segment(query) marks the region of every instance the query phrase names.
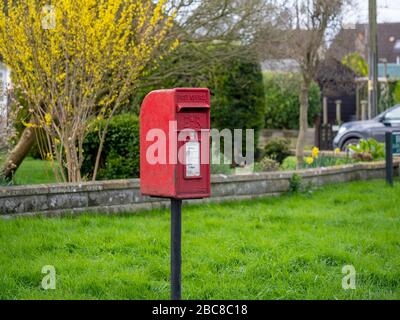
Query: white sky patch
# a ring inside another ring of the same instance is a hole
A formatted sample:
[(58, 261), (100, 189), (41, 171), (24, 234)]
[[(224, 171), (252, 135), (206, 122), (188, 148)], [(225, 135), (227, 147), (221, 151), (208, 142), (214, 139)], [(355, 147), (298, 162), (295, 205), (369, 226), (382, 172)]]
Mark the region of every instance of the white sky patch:
[[(400, 22), (400, 0), (377, 0), (378, 12), (378, 23), (389, 22)], [(358, 4), (354, 8), (345, 18), (345, 23), (366, 23), (368, 20), (368, 6), (369, 0), (357, 0)]]

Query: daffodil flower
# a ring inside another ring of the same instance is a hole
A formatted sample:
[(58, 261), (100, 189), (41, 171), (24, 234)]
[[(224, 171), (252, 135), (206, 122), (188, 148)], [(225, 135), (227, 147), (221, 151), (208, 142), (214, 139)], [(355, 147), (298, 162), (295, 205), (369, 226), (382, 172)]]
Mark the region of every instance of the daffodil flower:
[(312, 165), (314, 161), (314, 158), (312, 157), (308, 157), (306, 158), (306, 162), (308, 165)]
[(318, 158), (319, 153), (319, 149), (316, 147), (315, 146), (312, 150), (311, 155), (312, 153), (312, 158)]

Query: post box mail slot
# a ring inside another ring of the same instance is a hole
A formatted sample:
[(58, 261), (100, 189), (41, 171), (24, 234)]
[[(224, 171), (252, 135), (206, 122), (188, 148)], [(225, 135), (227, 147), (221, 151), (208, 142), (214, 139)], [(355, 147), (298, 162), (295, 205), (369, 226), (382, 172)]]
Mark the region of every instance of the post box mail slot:
[(182, 199), (210, 197), (210, 151), (209, 147), (210, 117), (210, 94), (208, 89), (196, 88), (180, 88), (176, 89), (151, 91), (145, 98), (141, 106), (140, 121), (140, 181), (141, 193), (145, 195)]

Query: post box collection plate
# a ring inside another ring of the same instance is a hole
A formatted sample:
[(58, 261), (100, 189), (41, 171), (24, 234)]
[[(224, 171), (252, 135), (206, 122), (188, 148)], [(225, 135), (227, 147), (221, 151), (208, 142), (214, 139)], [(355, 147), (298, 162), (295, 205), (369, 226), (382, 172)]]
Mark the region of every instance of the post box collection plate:
[(185, 162), (186, 174), (185, 176), (189, 178), (196, 177), (200, 177), (200, 143), (196, 141), (190, 141), (185, 143), (185, 150), (186, 160)]

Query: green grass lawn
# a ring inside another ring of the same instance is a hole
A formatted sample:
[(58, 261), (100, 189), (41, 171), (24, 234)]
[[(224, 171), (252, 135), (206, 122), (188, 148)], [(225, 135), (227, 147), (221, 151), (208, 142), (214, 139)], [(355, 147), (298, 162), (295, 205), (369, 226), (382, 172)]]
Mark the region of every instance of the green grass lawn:
[[(183, 215), (183, 299), (400, 299), (400, 209), (399, 204), (400, 182), (393, 188), (386, 187), (384, 180), (328, 186), (311, 194), (297, 195), (221, 204), (185, 206)], [(169, 212), (164, 209), (130, 215), (110, 216), (103, 215), (56, 218), (21, 218), (13, 220), (0, 220), (0, 299), (169, 299)], [(57, 286), (55, 290), (44, 291), (40, 286), (43, 275), (40, 271), (44, 265), (54, 265), (57, 273)], [(353, 265), (356, 270), (356, 290), (342, 290), (343, 265)]]
[(16, 172), (14, 179), (14, 184), (19, 185), (37, 184), (50, 183), (56, 182), (52, 166), (56, 164), (49, 161), (39, 160), (27, 157), (23, 162)]
[[(43, 183), (53, 183), (57, 182), (52, 167), (53, 165), (57, 165), (55, 162), (53, 163), (49, 161), (34, 159), (31, 157), (26, 157), (16, 172), (13, 178), (13, 184), (16, 185), (45, 184)], [(0, 154), (0, 164), (2, 164), (5, 158), (5, 154)]]

